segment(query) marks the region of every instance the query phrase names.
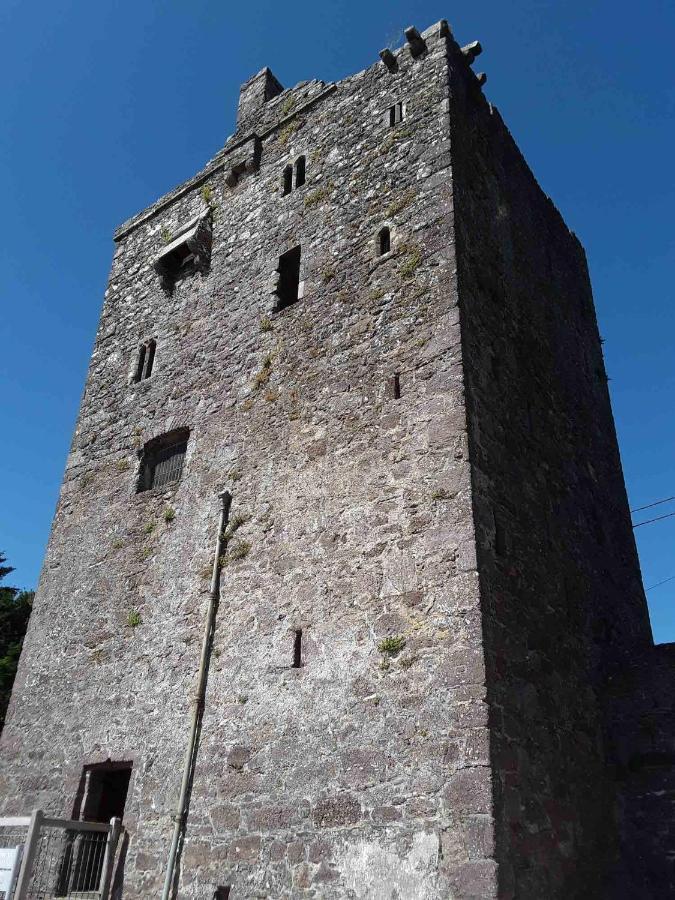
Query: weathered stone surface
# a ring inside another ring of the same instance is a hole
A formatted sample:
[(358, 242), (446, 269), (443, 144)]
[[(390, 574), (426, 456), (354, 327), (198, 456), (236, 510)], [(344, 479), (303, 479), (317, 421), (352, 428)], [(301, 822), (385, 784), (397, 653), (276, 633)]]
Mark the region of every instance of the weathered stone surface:
[[(159, 897), (177, 801), (197, 673), (221, 491), (231, 492), (230, 537), (223, 565), (204, 716), (179, 871), (179, 897), (198, 900), (229, 884), (232, 898), (408, 900), (668, 896), (674, 888), (660, 861), (672, 852), (673, 654), (653, 656), (583, 251), (535, 180), (469, 66), (477, 45), (461, 50), (443, 21), (422, 33), (407, 29), (408, 45), (338, 84), (309, 81), (285, 91), (267, 68), (242, 86), (236, 133), (205, 169), (121, 227), (86, 387), (0, 753), (0, 810), (71, 815), (83, 766), (115, 759), (134, 763), (123, 820), (129, 837), (124, 870), (125, 898)], [(136, 494), (140, 453), (148, 441), (182, 427), (190, 431), (180, 482)], [(169, 291), (153, 263), (191, 223), (201, 223), (196, 251), (205, 264), (179, 271)], [(279, 257), (300, 245), (299, 300), (276, 313)], [(616, 860), (617, 818), (624, 848), (640, 830), (639, 850), (653, 874)], [(157, 341), (152, 376), (136, 381), (139, 347)], [(306, 181), (284, 194), (283, 171), (305, 158)], [(389, 128), (389, 110), (401, 103), (405, 120)], [(390, 229), (390, 250), (378, 256), (378, 234)], [(300, 665), (293, 648), (302, 630)]]
[(361, 816), (361, 807), (358, 801), (346, 795), (318, 801), (315, 805), (313, 815), (314, 822), (319, 828), (341, 826), (357, 823)]

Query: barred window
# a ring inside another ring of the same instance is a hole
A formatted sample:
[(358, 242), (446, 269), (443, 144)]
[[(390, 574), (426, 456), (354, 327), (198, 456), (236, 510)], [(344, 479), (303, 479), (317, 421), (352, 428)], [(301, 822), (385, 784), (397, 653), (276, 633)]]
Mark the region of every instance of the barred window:
[(189, 433), (188, 429), (179, 429), (146, 443), (143, 453), (137, 491), (141, 492), (153, 489), (160, 489), (180, 480), (187, 448)]

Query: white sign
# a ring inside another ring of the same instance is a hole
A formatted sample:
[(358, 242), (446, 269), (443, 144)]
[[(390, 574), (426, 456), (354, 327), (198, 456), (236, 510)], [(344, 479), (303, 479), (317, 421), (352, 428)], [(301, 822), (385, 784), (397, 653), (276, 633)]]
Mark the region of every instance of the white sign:
[(18, 873), (18, 868), (20, 847), (14, 848), (0, 848), (0, 891), (9, 893), (14, 884), (15, 878)]

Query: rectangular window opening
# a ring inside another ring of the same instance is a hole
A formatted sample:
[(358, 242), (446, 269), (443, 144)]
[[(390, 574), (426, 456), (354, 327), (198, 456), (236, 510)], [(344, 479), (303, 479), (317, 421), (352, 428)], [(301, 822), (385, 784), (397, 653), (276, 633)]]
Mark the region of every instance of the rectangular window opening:
[(145, 366), (144, 378), (148, 378), (151, 376), (153, 367), (156, 350), (156, 342), (152, 340), (147, 343), (147, 356)]
[(395, 373), (392, 378), (392, 395), (394, 400), (399, 400), (401, 396), (400, 377), (400, 373)]
[(305, 157), (301, 155), (296, 162), (295, 173), (295, 187), (297, 188), (305, 184)]
[(74, 811), (74, 818), (85, 821), (109, 823), (112, 818), (123, 818), (132, 769), (132, 762), (110, 762), (84, 767)]
[(293, 660), (292, 668), (298, 668), (302, 667), (302, 629), (297, 629), (294, 633)]
[(189, 433), (186, 429), (180, 429), (148, 443), (144, 449), (140, 474), (137, 489), (138, 493), (152, 489), (160, 489), (179, 480), (181, 476), (187, 448)]
[(146, 344), (141, 345), (139, 352), (136, 369), (134, 376), (134, 381), (135, 383), (139, 382), (142, 378), (145, 367), (146, 351)]
[(229, 900), (230, 897), (231, 887), (230, 885), (226, 885), (222, 886), (218, 886), (214, 892), (212, 900)]
[(299, 246), (286, 252), (280, 257), (278, 266), (279, 278), (276, 293), (278, 298), (276, 307), (277, 311), (283, 309), (296, 302), (299, 298), (301, 247)]
[(396, 102), (393, 106), (389, 108), (389, 123), (391, 127), (399, 123), (403, 120), (403, 102)]

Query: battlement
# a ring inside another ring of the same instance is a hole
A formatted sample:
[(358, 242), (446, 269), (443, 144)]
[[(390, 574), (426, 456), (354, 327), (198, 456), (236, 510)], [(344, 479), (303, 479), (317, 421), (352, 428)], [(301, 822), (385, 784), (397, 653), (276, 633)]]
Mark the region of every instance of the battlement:
[[(236, 130), (227, 140), (223, 149), (196, 174), (169, 192), (147, 208), (124, 222), (115, 230), (114, 239), (119, 241), (142, 222), (159, 212), (189, 191), (200, 187), (213, 174), (228, 166), (227, 157), (238, 152), (242, 144), (268, 137), (274, 131), (285, 127), (315, 103), (321, 101), (339, 88), (363, 77), (370, 70), (363, 70), (338, 82), (328, 84), (319, 80), (301, 82), (291, 88), (284, 89), (269, 67), (265, 67), (241, 85)], [(412, 26), (406, 29), (406, 42), (397, 50), (385, 49), (380, 52), (381, 62), (373, 65), (383, 67), (393, 75), (408, 71), (410, 63), (420, 58), (440, 40), (452, 42), (456, 51), (462, 52), (469, 68), (478, 54), (479, 43), (475, 42), (462, 48), (455, 44), (449, 25), (444, 19), (421, 32)], [(478, 84), (482, 86), (487, 78), (481, 73), (475, 77)]]
[(265, 67), (241, 86), (237, 117), (237, 131), (245, 129), (248, 123), (256, 116), (263, 105), (284, 91), (283, 87), (268, 67)]

